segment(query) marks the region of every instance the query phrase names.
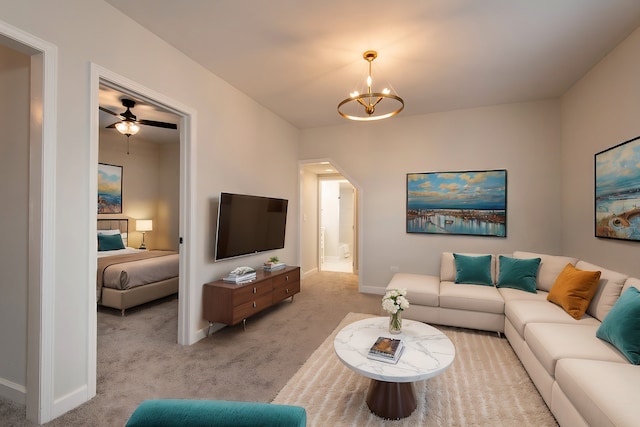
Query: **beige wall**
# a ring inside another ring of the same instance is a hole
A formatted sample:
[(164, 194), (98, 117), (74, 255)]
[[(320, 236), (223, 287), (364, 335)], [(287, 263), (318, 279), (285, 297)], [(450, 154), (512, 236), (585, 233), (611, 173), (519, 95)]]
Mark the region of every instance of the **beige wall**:
[(27, 338), (28, 243), (29, 181), (29, 107), (30, 57), (0, 45), (0, 127), (2, 134), (0, 141), (0, 198), (2, 205), (0, 228), (4, 242), (0, 247), (0, 329), (0, 391), (16, 397), (18, 401), (24, 398), (17, 390), (23, 390), (26, 386)]
[(640, 135), (640, 29), (638, 29), (597, 65), (563, 97), (562, 108), (563, 125), (561, 179), (563, 183), (563, 206), (562, 227), (564, 252), (610, 269), (616, 270), (640, 278), (640, 265), (637, 261), (640, 250), (640, 242), (594, 238), (594, 154)]
[(99, 162), (123, 167), (123, 214), (101, 214), (97, 218), (129, 218), (129, 246), (136, 248), (140, 246), (142, 238), (141, 232), (136, 231), (136, 219), (153, 219), (153, 231), (145, 233), (145, 243), (147, 248), (156, 249), (179, 250), (177, 237), (179, 224), (179, 164), (179, 143), (162, 145), (145, 140), (142, 135), (131, 136), (128, 155), (126, 137), (112, 129), (100, 129)]
[[(390, 266), (398, 266), (401, 272), (438, 274), (441, 251), (457, 251), (507, 253), (516, 250), (526, 250), (560, 254), (562, 248), (560, 160), (561, 122), (559, 100), (547, 100), (537, 102), (496, 106), (416, 116), (400, 116), (378, 123), (346, 123), (342, 126), (305, 130), (302, 135), (301, 159), (330, 159), (359, 187), (361, 219), (359, 229), (361, 238), (360, 255), (361, 289), (379, 293), (392, 276)], [(405, 229), (406, 173), (417, 172), (480, 170), (507, 169), (508, 191), (507, 238), (406, 234)]]

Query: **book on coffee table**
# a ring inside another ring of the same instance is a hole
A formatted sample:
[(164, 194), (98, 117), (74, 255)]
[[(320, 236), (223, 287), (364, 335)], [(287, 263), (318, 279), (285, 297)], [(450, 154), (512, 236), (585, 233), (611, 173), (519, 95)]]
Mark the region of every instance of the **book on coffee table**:
[(370, 359), (394, 364), (397, 363), (404, 349), (404, 344), (402, 340), (385, 337), (378, 337), (376, 341), (369, 350), (367, 357)]

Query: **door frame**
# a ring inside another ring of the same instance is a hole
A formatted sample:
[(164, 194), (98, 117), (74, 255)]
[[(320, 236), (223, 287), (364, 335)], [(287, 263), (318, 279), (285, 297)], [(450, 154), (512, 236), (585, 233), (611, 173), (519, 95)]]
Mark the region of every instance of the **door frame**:
[[(195, 279), (195, 266), (194, 262), (195, 246), (195, 200), (191, 192), (196, 177), (195, 150), (195, 139), (197, 115), (195, 110), (167, 96), (91, 62), (90, 95), (90, 145), (89, 176), (92, 177), (89, 187), (90, 212), (95, 212), (89, 222), (88, 235), (94, 235), (97, 217), (96, 203), (97, 189), (99, 138), (99, 87), (101, 83), (126, 92), (130, 92), (179, 116), (180, 120), (180, 182), (179, 233), (181, 240), (179, 254), (180, 258), (177, 343), (183, 345), (190, 345), (198, 340), (197, 334), (189, 320), (193, 317), (192, 313), (196, 311), (191, 290)], [(97, 364), (97, 314), (95, 309), (96, 297), (95, 286), (89, 294), (89, 320), (88, 376), (91, 395), (95, 397)], [(95, 273), (97, 266), (97, 247), (92, 241), (87, 243), (92, 262), (87, 283), (95, 282)]]
[(55, 296), (55, 204), (57, 128), (57, 82), (58, 54), (56, 46), (0, 20), (0, 43), (31, 57), (30, 85), (29, 192), (29, 229), (28, 258), (27, 343), (26, 388), (16, 384), (10, 385), (10, 394), (25, 401), (27, 419), (41, 424), (53, 419), (54, 398), (53, 391), (54, 363), (53, 359), (55, 334), (54, 312)]

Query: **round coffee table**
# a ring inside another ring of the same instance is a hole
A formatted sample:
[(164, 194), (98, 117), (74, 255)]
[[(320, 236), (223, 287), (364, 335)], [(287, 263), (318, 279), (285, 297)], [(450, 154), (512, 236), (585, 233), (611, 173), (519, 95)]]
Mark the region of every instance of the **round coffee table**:
[[(455, 347), (445, 334), (431, 326), (417, 321), (403, 320), (402, 334), (392, 335), (388, 332), (389, 317), (373, 317), (349, 324), (339, 331), (334, 340), (334, 347), (337, 356), (347, 367), (371, 380), (366, 400), (368, 407), (374, 414), (387, 419), (399, 419), (409, 416), (416, 409), (417, 405), (413, 383), (433, 377), (441, 373), (451, 365), (455, 357)], [(397, 364), (393, 364), (367, 359), (368, 351), (379, 336), (402, 339), (406, 347)]]

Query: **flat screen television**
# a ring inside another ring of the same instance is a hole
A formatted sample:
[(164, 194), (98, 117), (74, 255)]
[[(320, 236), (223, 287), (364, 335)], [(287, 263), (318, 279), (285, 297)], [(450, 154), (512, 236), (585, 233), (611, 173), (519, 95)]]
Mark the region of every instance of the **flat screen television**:
[(228, 193), (220, 193), (216, 232), (216, 247), (215, 260), (221, 260), (254, 254), (266, 251), (284, 248), (288, 200), (268, 197)]

